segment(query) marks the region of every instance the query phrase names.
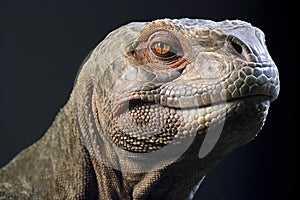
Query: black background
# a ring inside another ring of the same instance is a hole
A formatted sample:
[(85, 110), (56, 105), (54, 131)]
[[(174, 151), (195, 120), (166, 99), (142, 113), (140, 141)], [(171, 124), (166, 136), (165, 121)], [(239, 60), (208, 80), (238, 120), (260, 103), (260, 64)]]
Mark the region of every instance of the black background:
[(247, 200), (278, 199), (288, 199), (295, 187), (292, 182), (293, 175), (291, 167), (297, 158), (292, 156), (292, 150), (295, 132), (291, 130), (292, 124), (291, 119), (297, 117), (290, 113), (296, 113), (296, 108), (288, 109), (295, 103), (287, 100), (293, 79), (292, 49), (290, 47), (294, 40), (293, 27), (287, 21), (293, 19), (287, 15), (291, 13), (283, 2), (255, 0), (242, 1), (238, 0), (214, 1), (187, 0), (133, 1), (82, 1), (76, 0), (70, 1), (0, 0), (0, 166), (4, 165), (23, 149), (39, 139), (50, 125), (58, 111), (66, 102), (72, 89), (77, 70), (87, 54), (111, 31), (131, 21), (147, 21), (163, 17), (178, 18), (183, 17), (213, 19), (211, 20), (238, 19), (245, 20), (262, 29), (265, 33), (270, 54), (279, 68), (281, 84), (281, 90), (279, 98), (271, 104), (266, 124), (256, 139), (245, 146), (236, 150), (209, 173), (200, 190), (200, 196), (202, 200), (213, 199)]

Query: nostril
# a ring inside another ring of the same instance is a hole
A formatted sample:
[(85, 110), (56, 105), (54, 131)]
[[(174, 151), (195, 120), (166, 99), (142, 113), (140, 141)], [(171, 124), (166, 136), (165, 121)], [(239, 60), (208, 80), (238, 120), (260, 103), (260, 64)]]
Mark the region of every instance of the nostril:
[(242, 46), (235, 42), (231, 40), (231, 42), (230, 40), (231, 45), (237, 53), (242, 54), (243, 50)]

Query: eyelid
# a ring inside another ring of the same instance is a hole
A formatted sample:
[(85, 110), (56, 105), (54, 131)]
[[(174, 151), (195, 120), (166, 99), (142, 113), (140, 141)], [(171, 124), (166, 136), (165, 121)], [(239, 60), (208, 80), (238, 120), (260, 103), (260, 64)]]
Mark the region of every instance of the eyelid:
[(149, 37), (148, 42), (151, 44), (155, 42), (163, 42), (168, 44), (173, 45), (175, 44), (180, 45), (180, 43), (176, 37), (172, 34), (168, 32), (164, 31), (160, 31), (156, 32)]

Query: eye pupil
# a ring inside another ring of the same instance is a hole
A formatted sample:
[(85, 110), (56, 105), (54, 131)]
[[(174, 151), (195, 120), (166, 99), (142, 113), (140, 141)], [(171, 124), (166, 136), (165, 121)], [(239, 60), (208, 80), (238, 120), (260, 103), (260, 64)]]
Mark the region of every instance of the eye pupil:
[(158, 42), (154, 44), (154, 49), (155, 53), (159, 54), (160, 55), (165, 55), (169, 53), (170, 51), (170, 47), (171, 49), (170, 45), (167, 44), (162, 42)]

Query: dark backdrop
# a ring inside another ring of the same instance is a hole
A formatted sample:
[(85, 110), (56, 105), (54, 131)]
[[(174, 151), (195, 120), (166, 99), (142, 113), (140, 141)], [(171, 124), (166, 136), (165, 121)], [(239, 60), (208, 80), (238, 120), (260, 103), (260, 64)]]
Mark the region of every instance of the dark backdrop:
[(116, 28), (131, 21), (149, 20), (166, 17), (175, 18), (185, 17), (196, 18), (207, 18), (215, 20), (232, 19), (239, 19), (247, 21), (260, 28), (265, 32), (269, 51), (280, 71), (281, 87), (281, 92), (278, 100), (272, 103), (266, 125), (255, 140), (249, 144), (235, 151), (210, 172), (201, 187), (201, 199), (259, 200), (266, 199), (287, 199), (294, 187), (290, 182), (292, 162), (289, 158), (293, 144), (293, 134), (287, 130), (291, 127), (292, 112), (297, 112), (288, 108), (293, 102), (288, 102), (287, 91), (290, 87), (293, 74), (291, 70), (292, 64), (289, 57), (291, 50), (288, 46), (293, 42), (293, 32), (290, 26), (286, 21), (288, 11), (284, 4), (274, 1), (252, 0), (243, 1), (239, 0), (213, 1), (188, 0), (132, 1), (82, 1), (76, 0), (70, 1), (0, 0), (0, 166), (4, 165), (19, 152), (26, 147), (39, 139), (50, 125), (60, 108), (65, 104), (72, 89), (78, 68), (89, 51), (111, 31)]

